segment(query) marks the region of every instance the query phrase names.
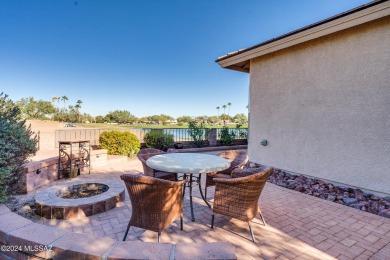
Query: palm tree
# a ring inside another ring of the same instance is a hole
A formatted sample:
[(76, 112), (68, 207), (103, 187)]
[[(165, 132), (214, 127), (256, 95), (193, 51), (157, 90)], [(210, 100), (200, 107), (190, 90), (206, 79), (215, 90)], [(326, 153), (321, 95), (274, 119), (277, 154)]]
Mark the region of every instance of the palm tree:
[(227, 102), (229, 103), (227, 104), (229, 108), (228, 116), (229, 115), (230, 117), (230, 106), (232, 105), (231, 102)]
[(219, 111), (220, 107), (218, 105), (216, 108), (218, 111), (218, 119), (219, 117)]
[(57, 103), (57, 113), (59, 113), (59, 104), (61, 97), (56, 97)]
[(223, 105), (222, 108), (224, 109), (224, 113), (225, 115), (225, 110), (227, 107), (227, 105)]
[[(53, 98), (52, 96), (52, 103), (55, 103), (58, 99), (58, 98), (54, 96)], [(58, 112), (58, 104), (57, 106), (57, 114)], [(54, 116), (53, 117), (54, 119)]]
[(65, 112), (66, 102), (67, 100), (68, 102), (68, 97), (66, 96), (62, 96), (61, 99), (64, 103), (64, 110)]
[(77, 111), (78, 117), (78, 122), (80, 122), (80, 112), (79, 111), (81, 107), (82, 101), (81, 100), (77, 100), (75, 107)]

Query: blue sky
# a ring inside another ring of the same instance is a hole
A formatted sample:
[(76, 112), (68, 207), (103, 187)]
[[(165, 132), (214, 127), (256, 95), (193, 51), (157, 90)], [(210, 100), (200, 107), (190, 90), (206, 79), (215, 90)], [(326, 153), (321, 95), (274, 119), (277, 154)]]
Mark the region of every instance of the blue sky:
[(94, 115), (103, 115), (116, 109), (128, 110), (138, 117), (163, 113), (177, 117), (183, 115), (217, 115), (216, 107), (232, 102), (230, 114), (245, 113), (248, 102), (249, 74), (219, 68), (214, 59), (229, 52), (248, 47), (368, 2), (361, 0), (300, 0), (296, 1), (234, 0), (179, 0), (175, 1), (121, 0), (34, 1), (0, 0), (0, 92), (4, 92), (14, 100), (31, 96), (37, 99), (51, 100), (53, 96), (68, 96), (68, 103), (73, 105), (80, 98), (83, 102), (81, 111)]

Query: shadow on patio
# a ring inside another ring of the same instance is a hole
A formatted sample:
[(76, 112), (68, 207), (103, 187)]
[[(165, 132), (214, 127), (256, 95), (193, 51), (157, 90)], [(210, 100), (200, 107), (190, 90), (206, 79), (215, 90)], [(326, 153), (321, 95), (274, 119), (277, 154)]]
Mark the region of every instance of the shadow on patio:
[[(185, 242), (205, 242), (228, 241), (234, 245), (239, 259), (368, 259), (373, 256), (378, 257), (373, 259), (389, 259), (390, 235), (390, 220), (351, 208), (280, 187), (267, 183), (261, 197), (261, 208), (268, 226), (263, 226), (259, 218), (254, 219), (253, 227), (256, 239), (256, 244), (251, 241), (247, 223), (217, 215), (215, 219), (214, 231), (210, 228), (211, 212), (200, 197), (199, 191), (194, 188), (194, 200), (195, 222), (191, 222), (188, 192), (184, 201), (184, 231), (180, 231), (178, 219), (162, 233), (161, 241), (170, 243)], [(126, 194), (125, 206), (79, 220), (52, 220), (38, 221), (44, 224), (57, 227), (78, 233), (85, 233), (100, 237), (110, 237), (118, 240), (122, 240), (131, 212), (131, 206), (128, 195)], [(110, 178), (117, 179), (123, 173), (143, 171), (140, 164), (136, 159), (122, 162), (108, 165), (94, 170), (90, 176), (85, 175), (80, 178)], [(157, 242), (157, 233), (136, 228), (131, 228), (127, 240)], [(208, 197), (212, 199), (214, 188), (210, 188)]]

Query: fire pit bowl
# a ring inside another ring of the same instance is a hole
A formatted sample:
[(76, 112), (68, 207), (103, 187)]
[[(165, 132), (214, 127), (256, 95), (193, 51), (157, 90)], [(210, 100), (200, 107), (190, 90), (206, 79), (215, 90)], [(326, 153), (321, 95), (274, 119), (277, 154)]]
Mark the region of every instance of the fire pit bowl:
[(120, 181), (112, 180), (94, 180), (89, 179), (85, 180), (76, 181), (62, 185), (53, 186), (39, 193), (35, 196), (36, 214), (49, 219), (69, 219), (87, 217), (91, 215), (104, 212), (116, 207), (122, 206), (124, 201), (125, 189), (124, 185)]
[(73, 199), (84, 198), (94, 196), (101, 194), (105, 192), (109, 189), (109, 186), (105, 184), (97, 183), (82, 183), (84, 184), (79, 184), (66, 187), (63, 188), (56, 192), (56, 195), (61, 198), (68, 199)]

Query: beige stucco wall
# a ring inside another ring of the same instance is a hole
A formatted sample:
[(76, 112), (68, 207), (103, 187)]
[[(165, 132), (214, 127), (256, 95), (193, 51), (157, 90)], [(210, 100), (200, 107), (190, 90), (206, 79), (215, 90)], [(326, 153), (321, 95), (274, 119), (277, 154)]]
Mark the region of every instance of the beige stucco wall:
[[(291, 171), (351, 185), (374, 191), (390, 194), (390, 16), (355, 27), (258, 58), (251, 60), (250, 87), (250, 121), (249, 154), (252, 161)], [(268, 139), (268, 146), (260, 146), (261, 139)]]

